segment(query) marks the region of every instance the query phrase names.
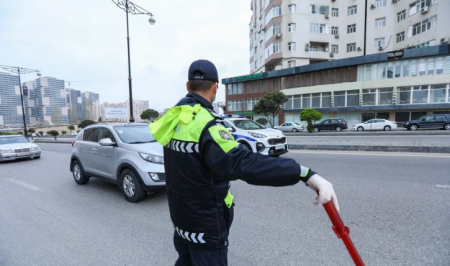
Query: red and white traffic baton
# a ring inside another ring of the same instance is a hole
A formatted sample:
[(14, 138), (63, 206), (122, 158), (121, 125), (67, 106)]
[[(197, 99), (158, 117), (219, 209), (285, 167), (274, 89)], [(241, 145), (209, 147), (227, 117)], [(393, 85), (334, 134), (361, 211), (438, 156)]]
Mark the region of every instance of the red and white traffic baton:
[(335, 233), (339, 239), (342, 239), (346, 247), (356, 266), (363, 266), (365, 265), (361, 258), (352, 241), (349, 235), (350, 229), (346, 226), (344, 224), (339, 214), (331, 200), (323, 205), (332, 223), (332, 228)]

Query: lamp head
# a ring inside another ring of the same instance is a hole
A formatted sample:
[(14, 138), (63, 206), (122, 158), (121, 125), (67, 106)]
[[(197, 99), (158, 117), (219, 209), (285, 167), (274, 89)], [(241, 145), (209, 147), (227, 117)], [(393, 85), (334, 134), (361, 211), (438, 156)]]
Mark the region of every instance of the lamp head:
[(155, 20), (153, 16), (151, 16), (149, 20), (149, 23), (152, 25), (154, 25), (156, 21)]

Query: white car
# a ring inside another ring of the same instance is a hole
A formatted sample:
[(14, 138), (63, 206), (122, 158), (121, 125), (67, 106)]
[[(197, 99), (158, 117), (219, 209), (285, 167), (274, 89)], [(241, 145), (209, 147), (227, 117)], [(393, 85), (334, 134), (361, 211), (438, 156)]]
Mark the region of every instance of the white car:
[(274, 129), (281, 130), (279, 131), (294, 132), (302, 131), (305, 129), (303, 125), (298, 124), (294, 122), (286, 122), (288, 123), (283, 123), (282, 125), (274, 127)]
[(41, 155), (41, 149), (36, 145), (32, 143), (27, 139), (21, 135), (5, 135), (0, 137), (0, 161), (7, 161), (19, 159), (25, 159), (27, 158), (34, 159), (32, 158), (39, 159)]
[(235, 140), (243, 145), (243, 147), (254, 152), (258, 152), (262, 154), (277, 157), (288, 152), (288, 147), (286, 138), (281, 131), (274, 129), (269, 129), (249, 119), (243, 118), (226, 118), (224, 121), (225, 126), (229, 129)]
[(397, 124), (395, 121), (391, 121), (384, 119), (372, 119), (363, 123), (355, 124), (352, 126), (352, 130), (362, 131), (367, 130), (380, 130), (389, 131), (397, 128)]

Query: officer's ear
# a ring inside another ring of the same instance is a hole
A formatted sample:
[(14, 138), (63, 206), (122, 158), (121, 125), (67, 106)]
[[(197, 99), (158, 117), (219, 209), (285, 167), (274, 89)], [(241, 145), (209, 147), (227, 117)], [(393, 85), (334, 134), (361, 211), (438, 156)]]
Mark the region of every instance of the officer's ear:
[(186, 84), (186, 88), (188, 92), (190, 92), (189, 87), (189, 81), (187, 81)]

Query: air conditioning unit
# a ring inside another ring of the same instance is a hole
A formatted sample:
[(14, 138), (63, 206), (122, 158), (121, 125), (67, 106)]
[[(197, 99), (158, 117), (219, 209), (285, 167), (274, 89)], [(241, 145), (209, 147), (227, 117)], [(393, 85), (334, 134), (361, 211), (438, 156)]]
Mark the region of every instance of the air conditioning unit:
[(329, 14), (327, 14), (329, 13), (325, 14), (325, 18), (328, 19), (329, 18)]
[(423, 14), (427, 13), (429, 8), (427, 7), (429, 6), (426, 6), (421, 9), (421, 13)]
[(334, 57), (334, 53), (332, 51), (330, 54), (330, 57)]
[(392, 3), (395, 3), (399, 0), (392, 0)]
[(339, 38), (339, 34), (336, 34), (335, 37), (337, 40)]
[(281, 34), (279, 32), (277, 35), (276, 33), (276, 38), (280, 38), (281, 36)]
[(259, 18), (260, 21), (262, 18), (262, 13)]
[(335, 2), (337, 0), (332, 0), (330, 1)]
[(410, 48), (411, 46), (412, 45), (408, 44), (407, 43), (406, 48)]
[(265, 27), (264, 27), (260, 30), (265, 31)]
[(359, 48), (358, 46), (357, 51), (361, 51), (362, 50), (360, 46)]
[(382, 45), (381, 47), (380, 45), (378, 48), (379, 51), (382, 51), (383, 49)]
[(309, 51), (309, 44), (308, 42), (305, 46), (305, 51)]
[(446, 38), (441, 38), (440, 41), (441, 44), (449, 43), (450, 41), (450, 37), (444, 37)]
[(371, 4), (371, 9), (375, 9), (377, 7), (373, 4)]

